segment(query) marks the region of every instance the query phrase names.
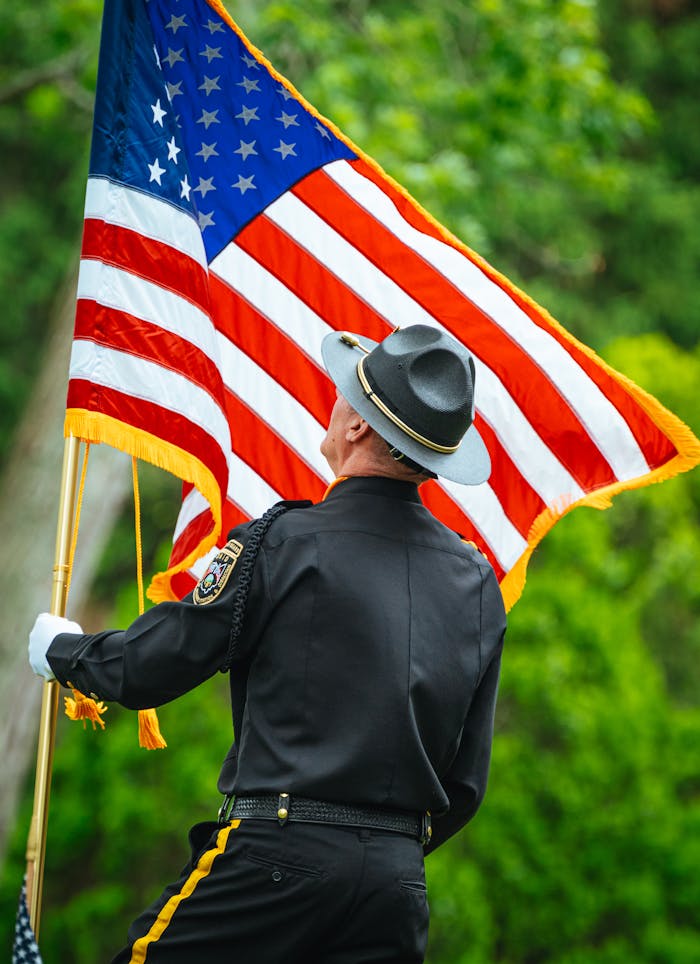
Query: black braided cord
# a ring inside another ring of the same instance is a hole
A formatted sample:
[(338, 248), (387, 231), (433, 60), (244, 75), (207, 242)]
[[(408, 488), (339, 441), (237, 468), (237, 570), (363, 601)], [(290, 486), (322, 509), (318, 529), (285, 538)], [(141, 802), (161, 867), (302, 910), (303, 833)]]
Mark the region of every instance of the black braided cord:
[(242, 630), (256, 559), (266, 533), (274, 521), (292, 507), (289, 503), (281, 502), (269, 508), (253, 525), (249, 531), (247, 542), (239, 563), (240, 571), (236, 594), (232, 610), (232, 618), (228, 648), (225, 660), (219, 671), (225, 673), (229, 671), (236, 646)]

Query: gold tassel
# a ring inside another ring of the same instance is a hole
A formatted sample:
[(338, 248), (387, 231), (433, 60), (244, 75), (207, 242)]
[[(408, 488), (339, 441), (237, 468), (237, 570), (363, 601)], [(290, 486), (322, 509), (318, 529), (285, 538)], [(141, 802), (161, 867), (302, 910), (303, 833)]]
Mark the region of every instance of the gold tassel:
[(68, 718), (72, 720), (83, 720), (84, 729), (88, 720), (91, 722), (94, 730), (97, 724), (104, 730), (105, 724), (101, 717), (107, 711), (108, 707), (101, 701), (97, 702), (93, 699), (84, 695), (80, 691), (73, 689), (73, 698), (67, 697), (64, 698), (65, 706), (65, 713)]
[[(141, 516), (140, 493), (138, 475), (138, 465), (136, 457), (132, 457), (132, 476), (133, 480), (136, 557), (138, 600), (139, 615), (143, 614), (145, 609), (143, 579), (143, 560), (141, 530)], [(160, 749), (165, 748), (167, 744), (161, 733), (156, 710), (152, 708), (138, 711), (139, 746), (146, 749)]]
[(138, 710), (139, 742), (140, 747), (147, 749), (161, 749), (168, 746), (160, 731), (158, 719), (155, 709)]

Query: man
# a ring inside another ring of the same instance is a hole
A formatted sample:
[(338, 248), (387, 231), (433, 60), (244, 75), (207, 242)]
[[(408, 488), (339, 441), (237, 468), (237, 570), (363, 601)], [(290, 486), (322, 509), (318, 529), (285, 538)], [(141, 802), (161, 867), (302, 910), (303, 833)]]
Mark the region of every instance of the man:
[(30, 635), (30, 661), (39, 673), (132, 708), (161, 705), (229, 666), (236, 741), (224, 763), (218, 786), (228, 796), (218, 825), (198, 825), (192, 832), (193, 859), (181, 876), (133, 925), (117, 962), (235, 961), (239, 963), (408, 964), (424, 960), (428, 921), (423, 858), (467, 822), (479, 807), (486, 785), (505, 617), (496, 577), (484, 556), (440, 523), (421, 505), (417, 485), (436, 474), (468, 485), (483, 482), (490, 472), (488, 453), (472, 423), (474, 411), (474, 363), (468, 352), (448, 335), (421, 325), (395, 331), (379, 344), (343, 332), (324, 338), (322, 356), (339, 393), (320, 449), (337, 477), (321, 504), (287, 503), (259, 521), (237, 527), (192, 594), (180, 603), (162, 603), (137, 619), (127, 631), (82, 635), (77, 625), (43, 613)]

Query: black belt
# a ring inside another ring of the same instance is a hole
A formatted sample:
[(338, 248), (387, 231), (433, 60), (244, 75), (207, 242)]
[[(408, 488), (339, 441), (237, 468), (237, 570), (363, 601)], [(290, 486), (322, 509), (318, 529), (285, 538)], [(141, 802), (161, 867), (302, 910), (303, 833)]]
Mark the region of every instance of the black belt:
[(220, 811), (220, 820), (255, 818), (259, 819), (276, 820), (282, 827), (288, 822), (320, 823), (389, 831), (405, 834), (419, 840), (424, 845), (428, 843), (432, 834), (430, 811), (422, 815), (371, 807), (361, 807), (314, 800), (282, 793), (278, 795), (236, 796), (232, 808), (228, 797)]

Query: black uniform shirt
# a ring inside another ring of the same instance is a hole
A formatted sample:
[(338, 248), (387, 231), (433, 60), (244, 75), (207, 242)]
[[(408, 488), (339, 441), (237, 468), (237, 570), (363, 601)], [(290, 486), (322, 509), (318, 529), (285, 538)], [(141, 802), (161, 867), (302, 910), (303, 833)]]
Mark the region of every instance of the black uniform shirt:
[[(237, 740), (223, 768), (220, 787), (239, 794), (288, 792), (322, 800), (447, 814), (434, 822), (433, 848), (468, 820), (481, 802), (487, 779), (505, 616), (495, 573), (482, 555), (444, 526), (422, 505), (415, 485), (384, 478), (353, 477), (338, 484), (320, 504), (290, 510), (275, 521), (265, 537), (255, 565), (243, 629), (235, 649), (231, 669), (232, 704)], [(240, 568), (229, 561), (218, 592), (213, 579), (179, 603), (161, 603), (135, 621), (127, 631), (81, 636), (59, 635), (47, 655), (58, 680), (134, 708), (162, 705), (216, 673), (225, 660)], [(232, 561), (245, 545), (251, 527), (249, 523), (232, 531)]]

